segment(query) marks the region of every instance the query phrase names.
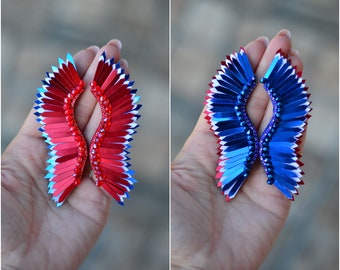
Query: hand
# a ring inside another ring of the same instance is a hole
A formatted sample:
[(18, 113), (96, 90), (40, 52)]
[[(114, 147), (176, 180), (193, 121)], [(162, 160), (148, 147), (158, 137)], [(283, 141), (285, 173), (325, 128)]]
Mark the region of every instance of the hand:
[[(47, 193), (48, 181), (44, 179), (47, 156), (46, 143), (38, 130), (39, 126), (31, 110), (21, 129), (2, 156), (2, 179), (1, 183), (2, 193), (2, 269), (76, 269), (81, 264), (99, 236), (107, 221), (110, 209), (111, 197), (93, 183), (90, 174), (90, 168), (86, 168), (82, 182), (71, 194), (65, 203), (58, 209), (52, 200), (52, 196)], [(95, 46), (90, 47), (77, 53), (74, 58), (78, 72), (85, 82), (85, 91), (79, 99), (75, 112), (75, 117), (88, 142), (95, 132), (101, 118), (101, 113), (94, 97), (90, 92), (89, 85), (94, 76), (99, 56), (105, 51), (108, 58), (113, 58), (121, 61), (123, 67), (127, 68), (127, 63), (124, 59), (120, 60), (121, 42), (117, 40), (113, 40), (100, 49)]]
[[(186, 142), (183, 148), (172, 164), (171, 195), (171, 211), (172, 263), (173, 269), (257, 269), (263, 262), (277, 238), (287, 218), (291, 203), (277, 188), (266, 183), (267, 177), (260, 163), (255, 163), (248, 178), (234, 199), (227, 203), (217, 187), (215, 178), (217, 162), (217, 140), (206, 121), (202, 112), (191, 135)], [(296, 66), (298, 71), (302, 71), (302, 62), (297, 51), (291, 49), (290, 33), (286, 30), (282, 30), (268, 43), (268, 39), (263, 37), (259, 38), (245, 46), (246, 51), (257, 78), (262, 78), (277, 51), (281, 49), (283, 54), (289, 57), (293, 66)], [(268, 95), (259, 83), (247, 104), (247, 112), (252, 122), (261, 134), (272, 116), (272, 109)]]

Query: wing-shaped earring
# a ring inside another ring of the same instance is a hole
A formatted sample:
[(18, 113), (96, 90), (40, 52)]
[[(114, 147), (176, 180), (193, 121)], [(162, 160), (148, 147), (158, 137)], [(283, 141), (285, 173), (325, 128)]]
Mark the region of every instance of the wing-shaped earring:
[(235, 196), (247, 177), (251, 167), (258, 156), (258, 138), (257, 133), (246, 113), (246, 104), (249, 97), (256, 84), (256, 79), (244, 49), (241, 49), (239, 53), (235, 53), (227, 57), (226, 61), (221, 63), (221, 68), (212, 80), (206, 98), (206, 118), (210, 124), (211, 128), (218, 139), (219, 147), (219, 156), (216, 179), (219, 179), (218, 185), (228, 201)]
[(119, 63), (114, 63), (114, 59), (107, 59), (104, 52), (99, 60), (98, 67), (91, 85), (91, 91), (96, 98), (100, 106), (102, 114), (102, 119), (91, 141), (90, 150), (90, 162), (96, 178), (96, 185), (104, 188), (118, 203), (123, 204), (123, 199), (128, 197), (128, 193), (136, 181), (132, 176), (134, 172), (128, 168), (130, 167), (127, 149), (130, 147), (129, 143), (132, 139), (132, 135), (136, 132), (134, 128), (138, 127), (135, 121), (139, 118), (138, 111), (142, 105), (137, 104), (140, 96), (136, 96), (136, 89), (132, 88), (133, 82), (129, 81), (129, 76), (125, 74)]
[(59, 207), (66, 199), (76, 186), (80, 184), (81, 179), (87, 156), (87, 147), (86, 142), (76, 122), (74, 115), (74, 109), (75, 103), (82, 92), (84, 84), (77, 73), (75, 65), (71, 55), (69, 53), (65, 61), (59, 58), (59, 67), (52, 66), (52, 70), (43, 81), (43, 87), (38, 89), (36, 104), (35, 109), (38, 122), (42, 124), (40, 130), (48, 145), (49, 153), (48, 165), (46, 169), (48, 173), (45, 177), (49, 180), (49, 192), (53, 195), (53, 199)]
[[(113, 59), (106, 60), (104, 52), (99, 60), (93, 81), (91, 85), (91, 91), (99, 103), (102, 113), (102, 118), (90, 144), (90, 161), (96, 180), (97, 186), (102, 186), (119, 204), (123, 204), (123, 200), (128, 197), (128, 193), (136, 181), (132, 176), (134, 172), (128, 168), (130, 167), (127, 149), (137, 126), (135, 121), (139, 118), (138, 111), (141, 105), (137, 104), (139, 97), (135, 95), (137, 90), (132, 88), (133, 82), (129, 81), (129, 77), (120, 66), (119, 62), (115, 63)], [(77, 73), (72, 56), (68, 53), (66, 61), (59, 59), (59, 67), (52, 67), (52, 72), (47, 74), (42, 87), (38, 89), (35, 111), (38, 122), (42, 125), (40, 130), (48, 146), (50, 158), (48, 162), (46, 177), (49, 181), (49, 193), (53, 193), (53, 199), (59, 207), (67, 198), (76, 186), (80, 184), (88, 153), (87, 144), (76, 122), (74, 111), (76, 101), (83, 90), (84, 84)]]
[(310, 105), (309, 96), (305, 82), (301, 77), (301, 73), (297, 73), (295, 69), (279, 51), (275, 56), (270, 66), (261, 81), (270, 97), (273, 107), (273, 116), (261, 137), (260, 142), (260, 159), (268, 177), (267, 184), (274, 184), (288, 199), (294, 200), (293, 194), (298, 194), (297, 188), (304, 182), (301, 179), (303, 172), (300, 167), (304, 164), (300, 160), (299, 146), (301, 137), (304, 131), (311, 110)]
[(257, 133), (246, 113), (246, 104), (249, 97), (256, 84), (256, 80), (244, 49), (241, 49), (239, 53), (234, 53), (223, 62), (217, 75), (213, 78), (206, 96), (206, 117), (214, 133), (218, 137), (219, 151), (219, 158), (216, 178), (219, 179), (218, 185), (226, 197), (227, 201), (234, 197), (246, 179), (253, 163), (259, 156), (268, 178), (267, 183), (273, 184), (288, 198), (293, 200), (293, 194), (297, 194), (298, 185), (303, 183), (301, 179), (302, 174), (300, 157), (298, 145), (306, 124), (309, 117), (310, 107), (309, 95), (303, 79), (283, 56), (278, 51), (265, 75), (261, 80), (273, 104), (273, 117), (259, 140)]

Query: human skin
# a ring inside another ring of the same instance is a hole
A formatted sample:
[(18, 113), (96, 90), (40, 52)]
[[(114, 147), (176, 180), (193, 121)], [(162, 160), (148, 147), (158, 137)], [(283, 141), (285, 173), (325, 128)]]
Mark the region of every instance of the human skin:
[[(216, 153), (217, 145), (216, 138), (211, 131), (202, 113), (192, 134), (171, 166), (171, 250), (172, 269), (256, 269), (262, 264), (282, 228), (289, 213), (290, 203), (275, 187), (266, 185), (266, 177), (259, 163), (254, 165), (251, 174), (235, 199), (227, 204), (216, 186), (214, 175), (218, 157)], [(62, 207), (57, 208), (47, 192), (47, 184), (44, 178), (47, 155), (46, 143), (38, 130), (39, 125), (31, 111), (19, 132), (2, 156), (2, 269), (77, 269), (95, 243), (106, 223), (110, 209), (111, 199), (102, 189), (98, 189), (92, 182), (90, 168), (85, 169), (83, 181), (74, 191)], [(79, 127), (89, 142), (96, 129), (101, 117), (100, 109), (89, 90), (89, 83), (93, 77), (99, 55), (105, 50), (108, 57), (120, 58), (120, 42), (113, 40), (100, 49), (94, 46), (79, 52), (74, 57), (78, 71), (85, 82), (86, 91), (79, 100), (75, 114)], [(297, 52), (291, 49), (291, 42), (288, 31), (282, 30), (267, 44), (266, 38), (260, 38), (248, 44), (245, 48), (258, 79), (264, 74), (277, 50), (281, 49), (284, 55), (288, 56), (298, 71), (302, 70), (302, 62)], [(271, 107), (268, 96), (259, 85), (248, 103), (248, 113), (254, 125), (261, 133), (271, 117)], [(127, 67), (127, 62), (122, 59), (122, 65)]]
[[(236, 197), (227, 203), (216, 185), (215, 175), (218, 158), (217, 151), (217, 139), (204, 118), (203, 111), (192, 133), (173, 162), (171, 168), (171, 264), (173, 269), (256, 269), (262, 264), (276, 240), (286, 221), (290, 208), (291, 202), (275, 187), (266, 183), (267, 177), (259, 161), (255, 163), (245, 183), (241, 188)], [(261, 78), (269, 66), (276, 52), (280, 49), (285, 56), (289, 58), (293, 66), (296, 66), (297, 71), (302, 71), (302, 62), (298, 52), (292, 49), (290, 32), (283, 29), (269, 42), (268, 38), (262, 36), (246, 45), (245, 49), (257, 78)], [(267, 94), (259, 83), (247, 103), (247, 112), (252, 122), (261, 135), (272, 116), (272, 105)]]
[[(107, 221), (112, 199), (108, 194), (94, 184), (89, 166), (86, 167), (81, 183), (62, 206), (57, 208), (47, 191), (47, 182), (44, 178), (46, 172), (47, 148), (43, 138), (38, 130), (39, 126), (32, 109), (19, 132), (2, 155), (2, 179), (1, 183), (2, 223), (1, 231), (2, 235), (1, 252), (2, 269), (77, 269), (86, 257), (101, 233)], [(90, 141), (101, 119), (101, 112), (95, 98), (90, 92), (90, 82), (94, 76), (99, 56), (105, 51), (108, 58), (114, 57), (115, 60), (120, 60), (123, 67), (127, 68), (127, 61), (120, 58), (121, 42), (117, 40), (112, 40), (100, 49), (96, 46), (92, 46), (75, 54), (74, 59), (78, 73), (85, 83), (85, 92), (81, 95), (75, 110), (75, 118), (87, 141)]]

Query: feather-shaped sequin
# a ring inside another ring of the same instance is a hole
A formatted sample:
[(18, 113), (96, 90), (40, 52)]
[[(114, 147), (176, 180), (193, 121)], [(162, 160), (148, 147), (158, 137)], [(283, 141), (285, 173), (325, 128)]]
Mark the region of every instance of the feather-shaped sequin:
[(228, 201), (235, 196), (247, 177), (251, 167), (258, 155), (258, 140), (256, 132), (247, 115), (246, 110), (246, 103), (251, 93), (255, 86), (255, 77), (244, 49), (241, 49), (240, 53), (235, 53), (226, 59), (226, 61), (221, 63), (221, 68), (212, 80), (206, 98), (206, 118), (210, 124), (213, 131), (218, 138), (219, 148), (219, 156), (216, 178), (219, 179), (218, 185)]
[(293, 200), (293, 194), (297, 194), (297, 189), (302, 182), (301, 178), (303, 174), (298, 145), (308, 119), (310, 110), (310, 103), (305, 82), (292, 66), (288, 60), (278, 52), (261, 81), (269, 95), (273, 106), (273, 116), (262, 135), (259, 139), (255, 128), (247, 116), (246, 107), (247, 101), (256, 84), (256, 79), (244, 49), (227, 57), (225, 62), (222, 62), (221, 68), (213, 78), (206, 96), (206, 118), (218, 140), (219, 147), (218, 152), (219, 157), (216, 176), (220, 188), (228, 201), (235, 196), (246, 179), (253, 163), (259, 156), (268, 178), (267, 183), (273, 184), (288, 198)]
[(78, 127), (75, 119), (74, 112), (76, 101), (83, 90), (84, 84), (77, 73), (75, 63), (69, 53), (66, 60), (59, 59), (59, 67), (52, 67), (52, 72), (47, 74), (42, 87), (38, 89), (35, 111), (38, 122), (42, 125), (40, 129), (49, 149), (49, 156), (46, 177), (49, 181), (49, 192), (53, 194), (53, 199), (59, 207), (67, 198), (76, 186), (80, 184), (87, 157), (89, 155), (97, 186), (103, 187), (118, 203), (123, 205), (124, 198), (128, 198), (128, 193), (136, 181), (132, 176), (134, 172), (130, 169), (128, 148), (137, 127), (136, 120), (141, 116), (137, 113), (141, 105), (137, 103), (140, 97), (136, 95), (137, 89), (132, 88), (133, 83), (118, 62), (115, 63), (113, 59), (107, 59), (104, 52), (99, 60), (91, 86), (91, 91), (99, 103), (102, 113), (102, 117), (97, 129), (90, 143), (90, 149), (88, 153), (87, 144), (84, 137)]
[(38, 122), (42, 124), (40, 130), (48, 146), (50, 158), (48, 160), (47, 173), (46, 177), (49, 182), (49, 188), (48, 192), (53, 195), (53, 199), (59, 207), (66, 199), (76, 186), (80, 184), (83, 171), (87, 156), (87, 147), (86, 142), (82, 134), (77, 125), (74, 115), (74, 109), (75, 103), (79, 96), (83, 91), (83, 82), (77, 73), (75, 65), (71, 55), (68, 54), (66, 60), (59, 59), (59, 67), (52, 67), (52, 72), (47, 73), (47, 77), (43, 81), (43, 86), (38, 91), (35, 109)]
[(105, 52), (100, 58), (95, 76), (91, 85), (91, 91), (97, 99), (101, 108), (102, 118), (94, 136), (91, 141), (90, 150), (90, 160), (97, 180), (96, 184), (106, 190), (118, 203), (123, 204), (124, 198), (128, 198), (128, 193), (136, 181), (133, 177), (134, 172), (130, 169), (129, 158), (128, 158), (130, 143), (137, 127), (136, 120), (141, 116), (137, 113), (141, 106), (137, 103), (140, 97), (136, 95), (136, 89), (132, 88), (133, 82), (129, 80), (129, 75), (125, 74), (119, 63), (115, 63), (113, 59), (106, 59)]
[(297, 189), (303, 182), (301, 179), (303, 172), (300, 167), (304, 164), (300, 161), (299, 146), (300, 140), (309, 116), (310, 108), (309, 96), (305, 82), (288, 61), (279, 51), (275, 56), (267, 72), (261, 80), (265, 89), (269, 95), (273, 106), (273, 115), (271, 120), (262, 135), (260, 141), (260, 156), (262, 164), (268, 177), (267, 184), (273, 184), (284, 194), (290, 199), (294, 199), (293, 194), (298, 194)]

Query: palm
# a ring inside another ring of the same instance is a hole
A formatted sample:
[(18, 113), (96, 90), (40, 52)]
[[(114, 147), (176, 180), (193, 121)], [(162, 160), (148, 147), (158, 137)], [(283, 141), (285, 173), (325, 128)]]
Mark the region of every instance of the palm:
[[(260, 164), (254, 164), (250, 175), (236, 197), (229, 203), (225, 202), (216, 185), (215, 170), (218, 158), (216, 152), (217, 146), (216, 139), (211, 131), (202, 114), (192, 134), (189, 138), (172, 166), (172, 265), (177, 267), (211, 269), (255, 269), (261, 265), (283, 226), (289, 212), (290, 202), (274, 187), (266, 184), (266, 176)], [(264, 73), (274, 53), (280, 48), (288, 55), (291, 49), (289, 39), (281, 36), (273, 39), (266, 49), (257, 42), (250, 43), (245, 49), (259, 78)], [(271, 115), (270, 109), (266, 110), (268, 103), (268, 97), (260, 89), (256, 89), (248, 104), (248, 114), (255, 125), (261, 133)], [(292, 62), (302, 69), (302, 63), (297, 57), (291, 57)]]
[[(96, 241), (106, 222), (110, 208), (110, 197), (103, 191), (94, 186), (87, 170), (81, 184), (61, 207), (57, 208), (47, 193), (47, 184), (44, 178), (47, 155), (46, 145), (42, 137), (37, 131), (38, 125), (35, 121), (32, 111), (26, 120), (24, 125), (17, 136), (6, 150), (2, 158), (2, 251), (3, 267), (13, 266), (22, 269), (74, 269), (80, 264)], [(77, 107), (76, 116), (79, 125), (88, 140), (94, 132), (100, 118), (100, 111), (95, 106), (95, 99), (84, 94)], [(95, 56), (97, 49), (92, 48), (80, 52), (74, 57), (79, 73), (87, 84), (94, 73), (96, 63)], [(106, 45), (103, 50), (119, 59), (120, 54), (114, 42)]]
[[(172, 248), (173, 258), (192, 267), (192, 263), (199, 265), (203, 264), (205, 269), (255, 269), (254, 265), (259, 266), (264, 259), (283, 225), (288, 214), (290, 202), (272, 187), (266, 185), (266, 176), (258, 163), (247, 180), (247, 184), (241, 189), (236, 198), (227, 204), (217, 188), (213, 170), (209, 170), (201, 164), (190, 163), (185, 168), (174, 167), (172, 178)], [(207, 153), (198, 153), (197, 156), (206, 157)], [(203, 169), (198, 173), (194, 171), (198, 166)], [(205, 261), (195, 262), (196, 258), (204, 258)], [(182, 243), (191, 243), (190, 249)]]

